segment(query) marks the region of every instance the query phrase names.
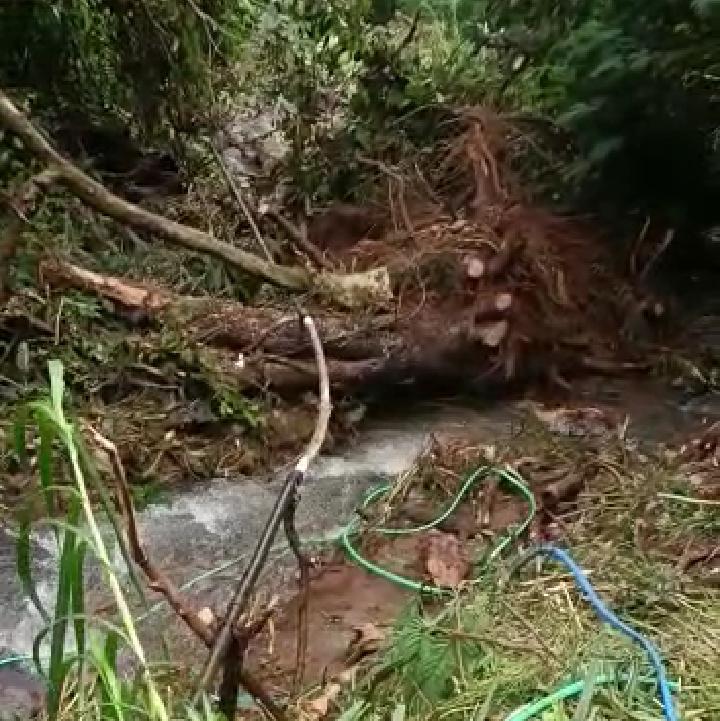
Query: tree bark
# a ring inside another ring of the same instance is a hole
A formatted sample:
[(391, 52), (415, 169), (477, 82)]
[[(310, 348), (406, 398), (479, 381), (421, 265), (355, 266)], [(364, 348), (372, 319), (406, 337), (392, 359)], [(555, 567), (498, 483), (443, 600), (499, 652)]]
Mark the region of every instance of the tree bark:
[[(156, 286), (149, 286), (95, 273), (68, 263), (53, 260), (42, 263), (40, 271), (43, 281), (53, 287), (75, 287), (111, 300), (127, 311), (137, 310), (166, 324), (175, 325), (188, 346), (196, 349), (199, 356), (228, 382), (240, 387), (270, 387), (283, 394), (292, 394), (314, 388), (317, 383), (317, 373), (310, 345), (305, 343), (297, 318), (284, 309), (246, 307), (239, 303), (192, 297), (178, 297)], [(325, 311), (312, 313), (327, 355), (328, 373), (333, 390), (351, 392), (381, 384), (392, 385), (417, 381), (467, 380), (496, 372), (497, 347), (504, 333), (488, 333), (485, 326), (469, 327), (464, 317), (450, 323), (444, 315), (432, 312), (414, 317), (406, 323), (384, 316), (359, 320), (348, 314)]]

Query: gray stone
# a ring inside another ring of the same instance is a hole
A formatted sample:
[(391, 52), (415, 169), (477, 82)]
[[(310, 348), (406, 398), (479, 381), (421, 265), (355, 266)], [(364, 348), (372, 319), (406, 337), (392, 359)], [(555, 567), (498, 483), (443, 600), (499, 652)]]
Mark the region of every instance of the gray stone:
[(18, 668), (0, 668), (0, 721), (20, 721), (37, 717), (42, 712), (45, 702), (45, 689), (41, 681), (27, 672)]

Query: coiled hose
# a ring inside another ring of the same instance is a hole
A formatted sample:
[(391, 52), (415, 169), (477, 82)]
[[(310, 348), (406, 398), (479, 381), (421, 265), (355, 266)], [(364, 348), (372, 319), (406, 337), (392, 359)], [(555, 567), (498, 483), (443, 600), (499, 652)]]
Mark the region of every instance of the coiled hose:
[[(528, 504), (528, 514), (522, 523), (506, 532), (490, 552), (482, 564), (486, 566), (496, 559), (504, 550), (526, 531), (536, 513), (536, 504), (534, 496), (516, 471), (509, 468), (494, 468), (484, 465), (472, 471), (463, 482), (452, 501), (436, 519), (423, 525), (409, 528), (382, 528), (374, 529), (383, 535), (392, 536), (415, 534), (437, 527), (453, 513), (475, 485), (492, 475), (496, 474), (514, 490), (524, 497)], [(450, 589), (428, 585), (388, 570), (364, 557), (355, 546), (353, 539), (360, 532), (361, 520), (359, 517), (345, 527), (340, 536), (341, 543), (349, 557), (360, 566), (369, 572), (409, 590), (430, 595), (440, 596), (453, 594)], [(387, 484), (373, 489), (366, 497), (360, 508), (365, 509), (389, 492), (393, 486)]]

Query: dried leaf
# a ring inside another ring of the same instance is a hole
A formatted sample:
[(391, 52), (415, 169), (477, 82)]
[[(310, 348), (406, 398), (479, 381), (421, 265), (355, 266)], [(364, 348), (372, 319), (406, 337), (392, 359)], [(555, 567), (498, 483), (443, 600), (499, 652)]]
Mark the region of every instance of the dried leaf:
[(351, 663), (356, 661), (369, 654), (377, 652), (386, 641), (387, 635), (385, 631), (377, 627), (374, 623), (368, 622), (355, 627), (354, 626), (355, 636), (349, 645), (346, 654), (346, 659)]
[(421, 547), (421, 556), (424, 568), (427, 574), (438, 587), (457, 588), (467, 576), (470, 569), (470, 565), (463, 546), (457, 537), (453, 535), (436, 531), (427, 536)]
[(327, 685), (317, 697), (306, 702), (305, 709), (308, 715), (313, 719), (321, 719), (328, 715), (330, 704), (338, 697), (343, 687), (338, 683), (332, 682)]
[(534, 404), (531, 409), (538, 420), (548, 427), (551, 432), (569, 436), (584, 436), (601, 435), (616, 427), (601, 409), (590, 407), (573, 409), (567, 408), (559, 408), (548, 410)]

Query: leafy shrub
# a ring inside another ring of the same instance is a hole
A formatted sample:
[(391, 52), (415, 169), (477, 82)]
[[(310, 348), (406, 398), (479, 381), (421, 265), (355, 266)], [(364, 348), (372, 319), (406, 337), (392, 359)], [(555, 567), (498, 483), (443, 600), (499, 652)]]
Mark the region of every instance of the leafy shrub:
[(718, 136), (720, 129), (720, 47), (717, 42), (720, 3), (715, 0), (640, 2), (573, 0), (534, 3), (527, 0), (503, 0), (487, 5), (489, 21), (496, 35), (507, 41), (506, 52), (524, 55), (529, 62), (506, 93), (506, 101), (537, 113), (547, 113), (570, 131), (577, 145), (576, 161), (566, 168), (565, 181), (578, 197), (609, 200), (614, 207), (639, 211), (676, 228), (717, 220), (717, 203), (713, 201), (720, 186)]
[(86, 116), (104, 118), (115, 116), (126, 122), (132, 118), (144, 131), (156, 131), (163, 125), (178, 128), (191, 126), (196, 112), (207, 103), (212, 78), (210, 58), (230, 48), (220, 35), (218, 20), (226, 15), (228, 8), (238, 6), (229, 0), (200, 0), (190, 3), (162, 0), (8, 0), (0, 4), (0, 83), (32, 96), (38, 110), (64, 113), (69, 110), (82, 111)]

